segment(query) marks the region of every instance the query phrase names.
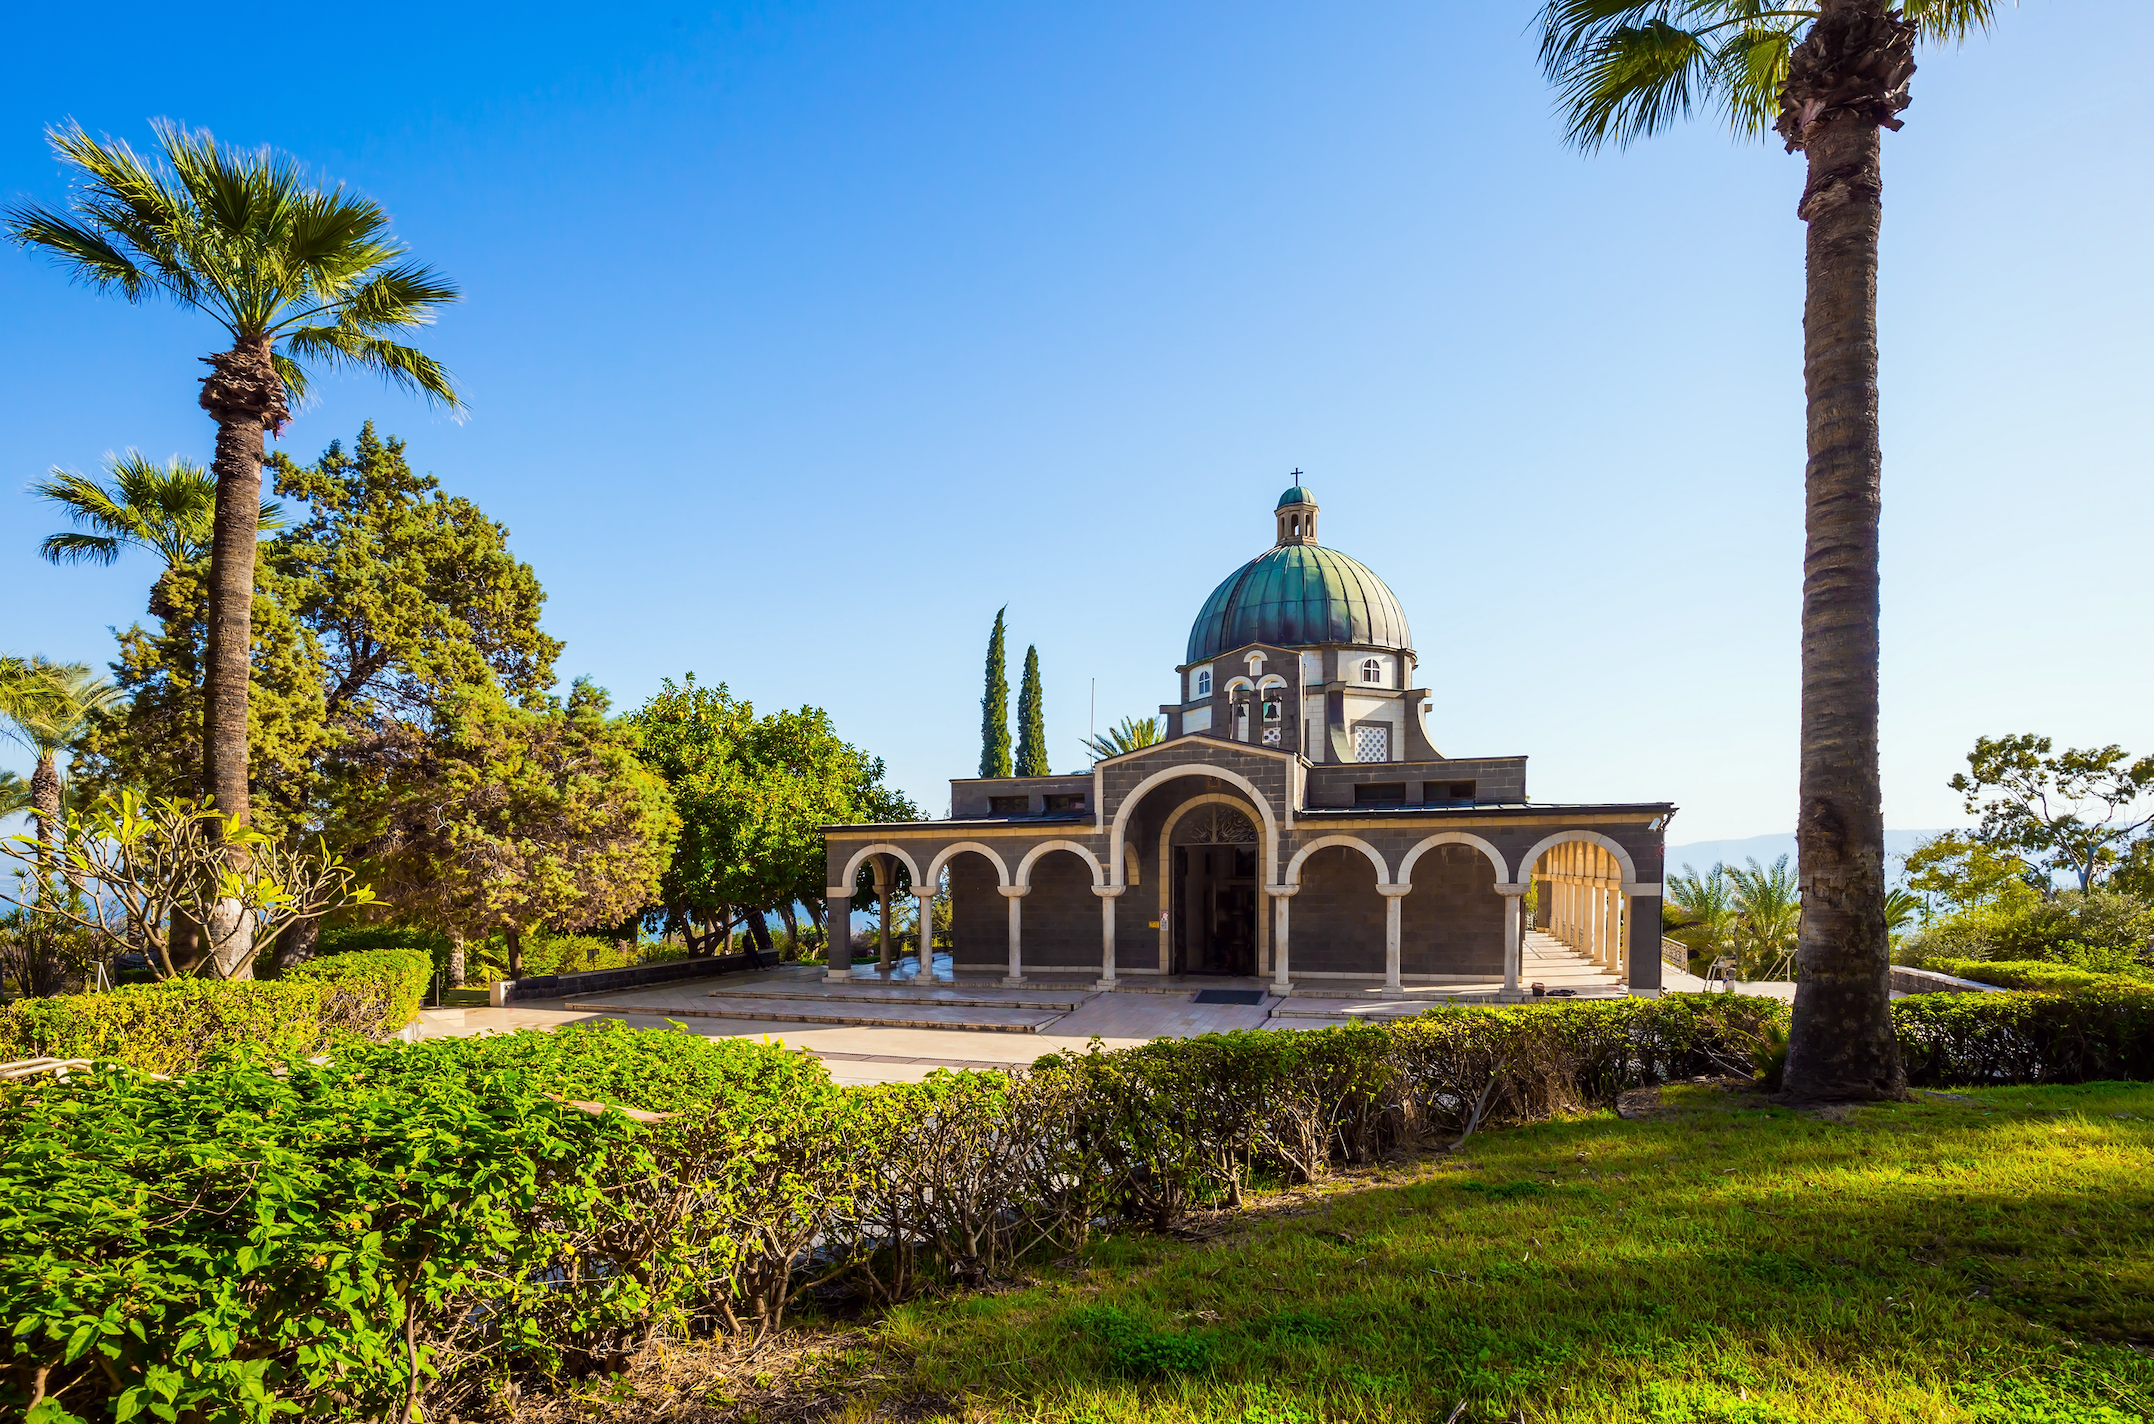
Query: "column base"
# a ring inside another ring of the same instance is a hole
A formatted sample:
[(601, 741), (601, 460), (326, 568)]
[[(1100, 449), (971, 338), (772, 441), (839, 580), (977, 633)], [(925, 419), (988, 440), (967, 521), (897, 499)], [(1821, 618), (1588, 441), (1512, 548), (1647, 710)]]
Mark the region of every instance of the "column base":
[(828, 984), (853, 983), (853, 976), (848, 972), (829, 971), (824, 977), (824, 982)]
[(1274, 981), (1267, 986), (1267, 991), (1274, 996), (1284, 997), (1291, 996), (1297, 988), (1291, 982), (1284, 984)]
[(1406, 991), (1402, 987), (1386, 986), (1378, 990), (1378, 997), (1387, 1000), (1403, 1000), (1409, 997)]
[(1626, 987), (1626, 993), (1627, 997), (1646, 998), (1658, 998), (1663, 996), (1665, 991), (1659, 988)]
[(1021, 975), (1012, 976), (1006, 975), (999, 980), (1000, 987), (1011, 988), (1027, 987), (1031, 982)]
[(1518, 990), (1500, 990), (1495, 996), (1495, 1001), (1499, 1003), (1528, 1003), (1533, 1001), (1533, 996), (1529, 990), (1520, 989)]
[(1092, 987), (1104, 991), (1112, 991), (1119, 988), (1119, 981), (1114, 978), (1102, 978), (1093, 982)]

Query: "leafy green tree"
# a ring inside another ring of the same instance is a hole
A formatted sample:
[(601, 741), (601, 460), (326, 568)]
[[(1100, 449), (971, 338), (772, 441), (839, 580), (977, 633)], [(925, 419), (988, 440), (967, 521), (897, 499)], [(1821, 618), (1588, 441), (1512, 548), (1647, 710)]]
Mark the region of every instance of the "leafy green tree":
[(1903, 14), (1886, 0), (1820, 0), (1765, 5), (1758, 0), (1548, 0), (1541, 13), (1541, 62), (1560, 93), (1571, 143), (1588, 151), (1654, 134), (1704, 106), (1719, 110), (1739, 138), (1776, 134), (1808, 161), (1808, 178), (1796, 213), (1807, 229), (1804, 370), (1808, 417), (1798, 838), (1803, 889), (1800, 937), (1801, 976), (1790, 1035), (1784, 1091), (1797, 1101), (1904, 1098), (1906, 1080), (1890, 1018), (1878, 724), (1880, 437), (1878, 423), (1876, 284), (1882, 189), (1881, 131), (1901, 127), (1918, 40), (1957, 42), (1991, 24), (1996, 0), (1908, 0)]
[(536, 928), (566, 931), (616, 924), (639, 912), (656, 894), (680, 824), (664, 782), (641, 765), (631, 728), (607, 721), (607, 695), (588, 681), (578, 680), (566, 700), (516, 706), (492, 685), (462, 688), (439, 707), (437, 728), (398, 724), (399, 754), (383, 758), (384, 774), (356, 822), (371, 832), (358, 845), (374, 872), (375, 885), (411, 918), (440, 927), (452, 940), (450, 978), (461, 983), (465, 942), (498, 933), (506, 940), (509, 977), (521, 976), (523, 939)]
[(1923, 842), (1903, 857), (1908, 889), (1945, 913), (1958, 913), (1995, 903), (2040, 898), (2030, 881), (2039, 875), (2025, 860), (1960, 831), (1946, 831)]
[(1045, 776), (1051, 774), (1044, 727), (1043, 694), (1036, 646), (1028, 645), (1018, 700), (1018, 743), (1014, 770), (1016, 776)]
[[(40, 556), (56, 564), (83, 562), (107, 566), (116, 562), (124, 548), (135, 548), (155, 554), (170, 572), (193, 566), (209, 555), (214, 525), (216, 479), (208, 470), (175, 454), (162, 466), (132, 448), (123, 455), (106, 457), (106, 482), (55, 466), (47, 479), (32, 486), (30, 492), (61, 507), (77, 528), (49, 535), (40, 545)], [(270, 533), (285, 527), (280, 505), (263, 501), (257, 516), (258, 532)]]
[(659, 901), (669, 927), (683, 933), (698, 951), (725, 935), (736, 912), (746, 912), (747, 927), (759, 950), (772, 951), (764, 913), (803, 903), (818, 923), (846, 909), (823, 905), (827, 869), (821, 828), (827, 824), (918, 820), (918, 811), (906, 798), (884, 785), (884, 763), (841, 740), (824, 711), (808, 707), (758, 717), (750, 703), (733, 699), (725, 685), (702, 688), (691, 674), (678, 684), (666, 679), (661, 691), (628, 719), (636, 733), (639, 755), (670, 787), (683, 824), (662, 882)]
[(979, 770), (980, 777), (1007, 777), (1012, 775), (1011, 744), (1008, 722), (1008, 686), (1006, 668), (1005, 626), (1006, 606), (997, 613), (986, 657), (985, 688), (982, 701), (982, 747)]
[(1981, 818), (1975, 837), (1995, 853), (2016, 855), (2043, 869), (2070, 871), (2085, 892), (2123, 859), (2132, 840), (2154, 822), (2154, 809), (2142, 804), (2154, 788), (2154, 754), (2134, 760), (2117, 745), (2053, 752), (2051, 738), (2017, 733), (1996, 739), (1980, 736), (1968, 756), (1969, 772), (1956, 774), (1948, 785), (1962, 794), (1966, 811)]
[(208, 357), (199, 401), (217, 425), (215, 469), (217, 488), (206, 595), (208, 642), (204, 663), (203, 791), (240, 826), (249, 810), (249, 664), (264, 433), (282, 428), (307, 389), (307, 362), (369, 370), (454, 409), (459, 402), (449, 375), (433, 358), (396, 339), (420, 328), (458, 295), (453, 285), (405, 256), (379, 206), (340, 187), (322, 188), (288, 156), (220, 148), (209, 134), (158, 121), (155, 154), (144, 158), (123, 142), (93, 140), (75, 124), (49, 130), (52, 148), (79, 181), (63, 210), (28, 203), (9, 207), (0, 223), (17, 244), (48, 255), (79, 282), (137, 303), (158, 296), (213, 318), (230, 344)]
[(1083, 742), (1087, 752), (1096, 762), (1161, 742), (1164, 735), (1162, 721), (1158, 717), (1140, 718), (1129, 716), (1103, 733)]

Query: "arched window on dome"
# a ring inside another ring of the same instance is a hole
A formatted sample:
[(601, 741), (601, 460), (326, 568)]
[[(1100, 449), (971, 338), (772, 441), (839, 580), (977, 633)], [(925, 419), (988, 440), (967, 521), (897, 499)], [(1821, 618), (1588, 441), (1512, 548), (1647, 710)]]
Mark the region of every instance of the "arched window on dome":
[(1211, 693), (1212, 684), (1210, 669), (1199, 671), (1196, 678), (1195, 688), (1197, 697), (1208, 697)]
[(1365, 660), (1361, 665), (1361, 682), (1371, 684), (1380, 684), (1383, 679), (1382, 663), (1377, 659), (1371, 658)]

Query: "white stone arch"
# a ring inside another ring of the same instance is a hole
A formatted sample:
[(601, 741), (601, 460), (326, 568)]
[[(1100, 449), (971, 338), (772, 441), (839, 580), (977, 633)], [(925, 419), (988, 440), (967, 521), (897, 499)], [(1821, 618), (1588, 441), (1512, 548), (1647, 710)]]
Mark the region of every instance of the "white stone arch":
[(975, 841), (963, 841), (948, 846), (938, 852), (929, 864), (924, 882), (916, 877), (915, 886), (936, 884), (944, 867), (959, 853), (975, 852), (984, 856), (995, 866), (1000, 886), (1012, 884), (1009, 868), (1000, 855), (986, 844)]
[(918, 865), (904, 849), (892, 843), (874, 843), (856, 852), (847, 863), (845, 870), (836, 883), (848, 886), (853, 885), (860, 865), (870, 856), (876, 854), (890, 854), (903, 863), (915, 885), (922, 883)]
[[(1194, 762), (1165, 768), (1145, 778), (1123, 798), (1111, 828), (1109, 860), (1114, 885), (1122, 885), (1123, 852), (1128, 823), (1144, 796), (1157, 784), (1183, 776), (1210, 776), (1235, 786), (1245, 792), (1261, 819), (1266, 884), (1277, 883), (1279, 822), (1274, 816), (1266, 798), (1247, 778), (1229, 768)], [(1291, 828), (1290, 814), (1286, 825)]]
[(1425, 852), (1441, 845), (1454, 844), (1467, 846), (1480, 851), (1493, 865), (1497, 882), (1508, 883), (1510, 879), (1508, 866), (1503, 856), (1493, 844), (1482, 838), (1465, 832), (1451, 831), (1431, 835), (1412, 847), (1402, 859), (1398, 874), (1398, 883), (1410, 883), (1412, 869)]
[(1254, 684), (1249, 677), (1242, 675), (1235, 675), (1226, 684), (1223, 690), (1228, 695), (1240, 690), (1254, 690)]
[(1614, 857), (1621, 869), (1625, 884), (1636, 883), (1638, 879), (1634, 862), (1628, 852), (1616, 841), (1606, 835), (1588, 830), (1579, 829), (1555, 833), (1538, 842), (1520, 860), (1519, 867), (1521, 878), (1530, 878), (1541, 856), (1548, 850), (1558, 845), (1571, 842), (1585, 842), (1601, 847)]
[(1095, 854), (1081, 843), (1065, 839), (1055, 839), (1038, 844), (1029, 849), (1018, 864), (1014, 884), (1030, 887), (1033, 866), (1049, 852), (1059, 850), (1072, 852), (1082, 858), (1089, 868), (1094, 886), (1105, 883), (1101, 866)]
[(1283, 884), (1298, 885), (1302, 864), (1317, 850), (1332, 846), (1348, 846), (1361, 852), (1376, 867), (1378, 885), (1391, 884), (1389, 869), (1381, 853), (1367, 842), (1358, 837), (1344, 834), (1333, 834), (1320, 837), (1299, 849), (1294, 855), (1287, 867)]

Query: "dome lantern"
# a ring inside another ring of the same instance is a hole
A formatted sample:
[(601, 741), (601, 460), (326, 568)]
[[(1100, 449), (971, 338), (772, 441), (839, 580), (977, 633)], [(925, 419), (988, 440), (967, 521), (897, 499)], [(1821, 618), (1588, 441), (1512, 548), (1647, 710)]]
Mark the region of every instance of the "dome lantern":
[(1298, 482), (1302, 472), (1297, 468), (1291, 474), (1297, 483), (1282, 494), (1275, 508), (1278, 527), (1277, 544), (1281, 546), (1292, 544), (1316, 544), (1318, 506), (1309, 490)]

